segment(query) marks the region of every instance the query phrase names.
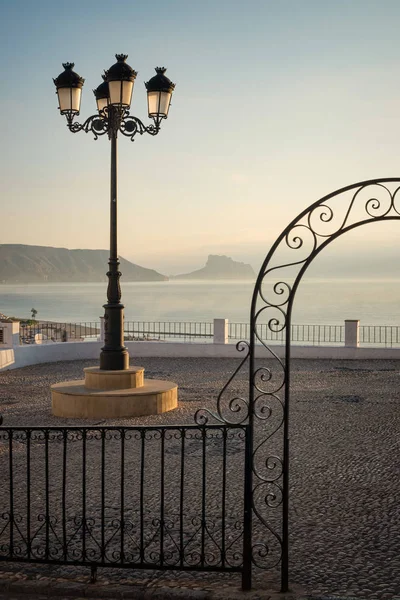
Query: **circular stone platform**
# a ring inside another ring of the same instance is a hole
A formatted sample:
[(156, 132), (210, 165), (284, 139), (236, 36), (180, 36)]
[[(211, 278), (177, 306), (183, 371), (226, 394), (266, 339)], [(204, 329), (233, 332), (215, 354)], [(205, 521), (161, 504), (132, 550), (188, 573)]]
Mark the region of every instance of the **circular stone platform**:
[(119, 371), (103, 371), (96, 367), (84, 368), (85, 379), (58, 383), (51, 386), (53, 415), (68, 418), (113, 418), (139, 416), (158, 414), (174, 409), (178, 406), (177, 393), (177, 384), (171, 381), (159, 380), (144, 380), (144, 367), (132, 367), (128, 369)]
[(115, 389), (128, 389), (140, 387), (144, 385), (144, 367), (131, 367), (127, 369), (119, 371), (102, 370), (98, 367), (88, 367), (84, 368), (85, 378), (84, 386), (88, 389), (106, 390)]

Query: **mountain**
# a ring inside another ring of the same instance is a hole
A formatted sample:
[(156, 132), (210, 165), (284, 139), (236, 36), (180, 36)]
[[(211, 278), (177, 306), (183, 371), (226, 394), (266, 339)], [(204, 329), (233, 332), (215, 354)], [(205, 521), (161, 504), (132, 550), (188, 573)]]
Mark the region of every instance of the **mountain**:
[[(106, 273), (108, 269), (109, 252), (105, 250), (94, 250), (57, 248), (51, 247), (14, 244), (0, 244), (0, 283), (37, 283), (70, 282), (99, 282), (107, 280)], [(141, 267), (120, 257), (120, 269), (123, 274), (123, 282), (146, 281), (161, 281), (169, 279), (154, 270)]]
[(229, 257), (221, 255), (209, 255), (205, 267), (187, 274), (182, 274), (172, 277), (175, 279), (190, 279), (205, 280), (226, 279), (230, 280), (237, 279), (255, 279), (255, 274), (251, 265), (235, 261)]

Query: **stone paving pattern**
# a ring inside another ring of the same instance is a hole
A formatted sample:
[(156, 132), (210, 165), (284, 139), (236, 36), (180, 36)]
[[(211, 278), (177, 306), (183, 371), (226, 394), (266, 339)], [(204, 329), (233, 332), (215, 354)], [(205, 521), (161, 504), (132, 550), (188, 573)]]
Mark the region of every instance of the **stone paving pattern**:
[[(399, 393), (400, 361), (363, 361), (293, 360), (292, 380), (291, 437), (290, 579), (294, 593), (286, 597), (361, 598), (388, 600), (400, 599), (400, 427)], [(98, 584), (88, 589), (88, 569), (3, 563), (0, 567), (0, 582), (26, 582), (24, 590), (29, 591), (29, 585), (42, 581), (44, 587), (35, 591), (48, 597), (48, 583), (58, 581), (60, 598), (66, 585), (80, 585), (99, 595), (114, 585), (123, 585), (128, 595), (133, 585), (136, 598), (164, 597), (233, 598), (240, 597), (240, 576), (231, 574), (156, 572), (132, 572), (121, 569), (99, 569)], [(179, 386), (179, 409), (163, 415), (107, 422), (111, 424), (151, 425), (192, 423), (195, 410), (201, 406), (214, 407), (216, 395), (230, 377), (237, 363), (231, 359), (176, 359), (139, 357), (133, 363), (145, 365), (147, 377), (175, 380)], [(50, 383), (82, 377), (82, 367), (95, 365), (96, 361), (76, 361), (39, 365), (0, 373), (0, 410), (7, 425), (53, 425), (78, 423), (53, 417), (50, 410)], [(279, 588), (278, 572), (258, 572), (254, 570), (254, 592), (245, 595), (249, 598), (273, 598)], [(246, 390), (246, 372), (242, 372), (235, 383), (238, 389)], [(12, 588), (5, 590), (0, 584), (0, 592), (13, 599)], [(77, 596), (79, 587), (64, 596)], [(116, 598), (124, 596), (116, 590)]]

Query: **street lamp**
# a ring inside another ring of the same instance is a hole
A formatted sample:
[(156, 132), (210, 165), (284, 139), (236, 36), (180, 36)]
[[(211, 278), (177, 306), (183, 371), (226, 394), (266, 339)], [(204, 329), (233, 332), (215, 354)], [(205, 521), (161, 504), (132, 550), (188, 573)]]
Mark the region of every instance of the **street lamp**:
[(156, 68), (156, 75), (146, 83), (148, 102), (148, 114), (154, 123), (147, 126), (140, 120), (129, 113), (134, 84), (137, 74), (126, 62), (127, 55), (116, 55), (117, 62), (108, 69), (103, 76), (103, 81), (94, 92), (97, 104), (98, 114), (90, 116), (82, 125), (74, 121), (75, 116), (79, 116), (81, 96), (84, 79), (73, 71), (74, 63), (63, 63), (64, 71), (53, 81), (57, 89), (60, 113), (66, 116), (67, 126), (72, 133), (82, 132), (93, 132), (95, 139), (107, 133), (111, 143), (111, 183), (110, 206), (110, 252), (108, 276), (107, 302), (104, 306), (105, 311), (104, 318), (105, 343), (100, 355), (100, 370), (124, 370), (129, 368), (129, 355), (124, 343), (124, 306), (121, 302), (120, 275), (117, 248), (117, 137), (119, 132), (133, 141), (136, 134), (144, 134), (157, 135), (160, 129), (161, 121), (167, 118), (172, 94), (175, 86), (165, 75), (166, 68)]

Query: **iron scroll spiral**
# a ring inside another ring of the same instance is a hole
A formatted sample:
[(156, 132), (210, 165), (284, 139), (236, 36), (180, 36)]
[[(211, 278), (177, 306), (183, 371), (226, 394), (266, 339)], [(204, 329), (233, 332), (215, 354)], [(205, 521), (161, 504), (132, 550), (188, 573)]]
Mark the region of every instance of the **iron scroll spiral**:
[(147, 126), (138, 118), (130, 115), (128, 110), (124, 110), (121, 114), (113, 115), (109, 116), (108, 113), (100, 112), (99, 114), (88, 117), (82, 124), (74, 121), (72, 117), (67, 117), (67, 126), (72, 133), (78, 133), (82, 131), (86, 133), (92, 133), (96, 141), (100, 135), (117, 135), (118, 131), (123, 135), (130, 138), (132, 142), (137, 134), (142, 135), (147, 133), (153, 136), (157, 135), (160, 130), (160, 124), (151, 124)]
[(250, 348), (248, 343), (244, 341), (239, 341), (236, 346), (237, 351), (246, 354), (218, 395), (216, 403), (216, 413), (205, 408), (201, 408), (196, 411), (194, 417), (195, 423), (200, 426), (204, 426), (211, 421), (224, 424), (234, 424), (239, 425), (247, 422), (249, 414), (249, 409), (248, 400), (240, 396), (229, 397), (229, 393), (230, 385), (240, 371), (248, 360), (250, 353)]

